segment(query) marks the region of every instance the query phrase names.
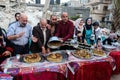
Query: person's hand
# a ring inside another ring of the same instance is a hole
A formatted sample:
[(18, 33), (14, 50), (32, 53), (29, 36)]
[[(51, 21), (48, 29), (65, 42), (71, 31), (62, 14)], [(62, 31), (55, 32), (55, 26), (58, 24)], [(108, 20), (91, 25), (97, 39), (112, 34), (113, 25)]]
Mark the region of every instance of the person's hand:
[(22, 37), (25, 33), (26, 32), (22, 32), (16, 35), (18, 39), (19, 38)]
[(1, 55), (3, 56), (7, 56), (11, 55), (11, 52), (10, 51), (6, 51)]
[(49, 29), (51, 29), (51, 25), (47, 24), (46, 27)]
[(45, 54), (46, 54), (46, 50), (45, 47), (42, 47), (42, 53)]
[(50, 53), (50, 49), (48, 47), (47, 49), (47, 53)]
[(80, 37), (83, 35), (80, 33), (78, 33), (77, 36)]
[(84, 40), (84, 44), (87, 44), (87, 42), (88, 41)]
[(37, 38), (33, 36), (32, 37), (32, 41), (36, 43), (37, 41), (38, 43), (38, 38)]
[(25, 33), (26, 32), (23, 32), (19, 33), (19, 36), (22, 37)]
[(93, 48), (97, 48), (97, 44), (92, 45), (95, 47)]
[(61, 38), (58, 39), (63, 43), (63, 39)]
[(62, 38), (60, 41), (63, 43), (63, 42)]

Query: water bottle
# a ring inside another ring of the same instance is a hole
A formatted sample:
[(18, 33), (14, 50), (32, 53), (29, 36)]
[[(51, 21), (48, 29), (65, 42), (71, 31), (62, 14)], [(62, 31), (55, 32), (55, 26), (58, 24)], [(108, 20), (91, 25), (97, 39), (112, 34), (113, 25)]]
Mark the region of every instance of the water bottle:
[(73, 45), (76, 49), (78, 46), (78, 42), (77, 37), (78, 36), (74, 35), (73, 40)]
[(77, 41), (77, 36), (75, 35), (74, 34), (73, 38), (76, 43)]

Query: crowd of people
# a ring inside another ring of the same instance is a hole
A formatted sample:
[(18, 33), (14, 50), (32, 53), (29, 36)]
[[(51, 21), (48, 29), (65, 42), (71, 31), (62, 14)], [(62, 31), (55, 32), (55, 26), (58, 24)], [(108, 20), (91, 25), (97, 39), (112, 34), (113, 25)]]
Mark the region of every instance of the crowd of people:
[[(84, 23), (84, 20), (82, 19), (80, 19), (78, 24), (80, 25), (75, 26), (73, 22), (69, 19), (69, 16), (67, 12), (63, 12), (61, 15), (61, 20), (57, 20), (57, 16), (55, 15), (51, 15), (49, 20), (42, 18), (39, 21), (32, 29), (32, 27), (28, 22), (28, 18), (26, 14), (22, 13), (16, 13), (15, 16), (16, 21), (10, 23), (8, 27), (7, 34), (4, 29), (0, 28), (0, 63), (6, 59), (6, 58), (10, 56), (14, 56), (18, 54), (22, 55), (23, 54), (27, 54), (31, 51), (33, 53), (41, 52), (45, 54), (46, 53), (50, 51), (50, 50), (47, 45), (47, 44), (49, 40), (52, 36), (57, 36), (60, 40), (63, 43), (69, 39), (71, 39), (75, 36), (76, 36), (78, 41), (81, 43), (92, 45), (95, 45), (95, 47), (100, 47), (99, 42), (102, 42), (102, 40), (104, 45), (105, 44), (107, 40), (110, 45), (112, 43), (109, 43), (113, 41), (113, 40), (118, 38), (118, 37), (112, 30), (110, 35), (107, 39), (103, 40), (102, 38), (102, 33), (101, 29), (99, 25), (99, 22), (93, 22), (92, 18), (87, 18)], [(30, 41), (31, 39), (31, 43), (30, 45)]]

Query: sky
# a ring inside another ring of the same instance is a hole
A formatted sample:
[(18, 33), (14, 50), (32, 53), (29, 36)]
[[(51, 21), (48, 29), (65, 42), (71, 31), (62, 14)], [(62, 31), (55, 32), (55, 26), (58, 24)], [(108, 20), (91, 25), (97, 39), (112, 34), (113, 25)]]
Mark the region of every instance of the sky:
[[(61, 3), (67, 2), (71, 0), (61, 0)], [(45, 0), (41, 0), (41, 3), (44, 4), (45, 2)]]

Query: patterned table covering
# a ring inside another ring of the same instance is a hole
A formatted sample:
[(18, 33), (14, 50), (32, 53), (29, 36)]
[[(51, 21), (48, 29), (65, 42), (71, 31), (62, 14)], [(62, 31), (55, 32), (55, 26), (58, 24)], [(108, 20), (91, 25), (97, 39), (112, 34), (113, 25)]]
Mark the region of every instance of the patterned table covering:
[(29, 63), (21, 62), (15, 57), (11, 57), (11, 58), (6, 59), (1, 65), (4, 72), (12, 75), (23, 74), (31, 73), (38, 72), (49, 71), (54, 72), (58, 72), (64, 74), (66, 77), (67, 73), (67, 64), (66, 63), (67, 61), (59, 63), (48, 62), (46, 59), (44, 62)]
[(3, 73), (4, 72), (0, 72), (0, 80), (13, 80), (13, 77), (11, 75)]
[[(2, 63), (1, 66), (3, 66), (4, 72), (7, 73), (12, 74), (10, 75), (24, 74), (37, 72), (48, 71), (54, 72), (58, 72), (63, 74), (67, 77), (68, 68), (70, 69), (73, 74), (74, 74), (78, 67), (83, 65), (87, 63), (95, 62), (99, 62), (104, 61), (110, 62), (111, 65), (114, 69), (115, 64), (114, 63), (114, 59), (112, 57), (108, 56), (98, 57), (94, 56), (93, 58), (88, 60), (84, 59), (80, 59), (73, 56), (71, 53), (72, 50), (65, 50), (69, 56), (67, 60), (61, 63), (57, 63), (49, 62), (45, 60), (44, 62), (31, 63), (31, 64), (21, 62), (15, 57), (13, 57), (9, 58)], [(7, 64), (7, 68), (5, 68), (6, 66)]]
[(92, 59), (80, 59), (73, 56), (72, 57), (72, 52), (70, 51), (68, 51), (69, 57), (70, 55), (69, 59), (69, 63), (67, 65), (73, 74), (75, 74), (75, 73), (78, 69), (80, 66), (90, 63), (99, 62), (109, 62), (111, 65), (113, 69), (114, 71), (116, 67), (115, 63), (115, 61), (111, 56), (107, 56), (110, 54), (106, 54), (108, 55), (101, 57), (95, 56), (94, 55)]

